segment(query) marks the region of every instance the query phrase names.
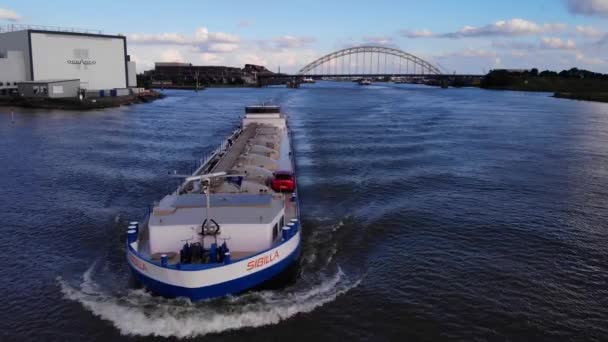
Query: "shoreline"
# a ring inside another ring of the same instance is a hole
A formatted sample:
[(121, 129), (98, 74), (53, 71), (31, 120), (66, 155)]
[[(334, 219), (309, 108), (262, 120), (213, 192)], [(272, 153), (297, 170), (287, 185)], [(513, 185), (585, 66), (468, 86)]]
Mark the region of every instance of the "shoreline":
[(16, 107), (29, 108), (52, 109), (75, 110), (87, 110), (109, 108), (135, 104), (146, 103), (159, 99), (164, 98), (166, 95), (156, 91), (152, 90), (145, 94), (140, 94), (117, 97), (105, 97), (80, 100), (71, 98), (67, 99), (35, 98), (26, 98), (16, 97), (0, 98), (0, 106), (5, 107)]
[[(214, 88), (259, 88), (259, 86), (255, 85), (205, 85), (207, 86), (202, 86), (198, 88), (198, 91), (203, 91), (207, 89)], [(185, 85), (184, 86), (178, 85), (172, 85), (170, 86), (163, 86), (162, 88), (159, 86), (153, 86), (152, 89), (157, 90), (190, 90), (194, 91), (197, 89), (193, 86), (189, 86)]]
[(553, 93), (549, 97), (564, 99), (583, 101), (593, 102), (608, 103), (608, 92), (580, 91), (559, 91), (544, 89), (534, 89), (514, 87), (478, 87), (482, 89), (500, 91), (517, 91), (524, 92), (547, 93)]
[(557, 98), (574, 100), (595, 102), (608, 103), (608, 92), (555, 92), (553, 97)]

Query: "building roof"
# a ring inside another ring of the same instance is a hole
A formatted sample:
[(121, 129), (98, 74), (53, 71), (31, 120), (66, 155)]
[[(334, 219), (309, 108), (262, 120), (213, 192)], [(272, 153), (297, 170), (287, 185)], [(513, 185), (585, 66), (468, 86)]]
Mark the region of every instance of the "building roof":
[(51, 26), (16, 24), (9, 24), (7, 25), (0, 25), (0, 34), (15, 32), (24, 32), (52, 34), (96, 37), (111, 38), (118, 38), (126, 40), (125, 36), (120, 34), (116, 35), (108, 34), (104, 34), (101, 30), (97, 30), (78, 28), (57, 27)]
[(80, 79), (48, 79), (46, 80), (42, 80), (26, 81), (16, 82), (19, 84), (46, 84), (64, 82), (68, 82), (75, 81), (80, 82)]
[(173, 62), (155, 62), (155, 67), (189, 67), (193, 65), (189, 63)]

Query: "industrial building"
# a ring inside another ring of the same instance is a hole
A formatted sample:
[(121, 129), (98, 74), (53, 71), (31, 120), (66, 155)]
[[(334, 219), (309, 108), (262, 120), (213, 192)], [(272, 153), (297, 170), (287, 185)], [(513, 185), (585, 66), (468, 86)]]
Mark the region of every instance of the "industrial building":
[[(9, 25), (0, 29), (0, 94), (19, 91), (21, 96), (32, 95), (41, 96), (38, 89), (45, 89), (42, 83), (47, 83), (45, 94), (49, 96), (62, 97), (73, 94), (73, 86), (76, 79), (79, 90), (102, 90), (121, 89), (137, 86), (135, 63), (130, 61), (127, 52), (126, 37), (119, 35), (107, 35), (91, 31), (17, 25)], [(63, 88), (63, 93), (50, 91), (54, 86), (57, 91)], [(68, 83), (56, 84), (64, 81)]]
[(177, 88), (194, 86), (198, 83), (204, 85), (253, 85), (257, 84), (257, 74), (262, 73), (272, 73), (264, 67), (250, 64), (246, 64), (244, 68), (221, 66), (198, 66), (187, 63), (165, 62), (156, 62), (153, 70), (145, 71), (143, 77), (153, 87), (173, 87)]

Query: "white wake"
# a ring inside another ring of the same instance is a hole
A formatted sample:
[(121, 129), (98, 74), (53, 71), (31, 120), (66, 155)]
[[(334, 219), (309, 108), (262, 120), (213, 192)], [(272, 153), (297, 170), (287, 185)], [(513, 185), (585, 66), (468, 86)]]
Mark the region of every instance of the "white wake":
[(95, 262), (83, 275), (81, 283), (74, 285), (60, 277), (56, 278), (65, 298), (79, 302), (88, 310), (101, 318), (110, 322), (124, 335), (150, 335), (168, 337), (191, 337), (247, 327), (256, 327), (278, 323), (300, 313), (307, 313), (333, 300), (358, 285), (360, 280), (350, 282), (339, 267), (332, 275), (314, 280), (299, 279), (294, 287), (276, 291), (251, 292), (241, 296), (203, 302), (193, 303), (185, 299), (167, 299), (151, 295), (143, 290), (127, 290), (121, 295), (105, 293), (95, 281), (93, 276), (97, 267)]

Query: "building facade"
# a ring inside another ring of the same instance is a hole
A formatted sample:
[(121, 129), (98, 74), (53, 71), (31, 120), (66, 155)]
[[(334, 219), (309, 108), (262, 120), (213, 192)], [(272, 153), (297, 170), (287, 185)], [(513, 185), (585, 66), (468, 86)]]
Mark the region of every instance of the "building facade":
[(17, 88), (17, 83), (26, 79), (26, 72), (25, 59), (23, 53), (20, 51), (9, 51), (2, 53), (0, 51), (0, 95), (9, 95), (9, 92)]
[[(67, 80), (78, 79), (81, 89), (108, 89), (125, 88), (136, 85), (135, 63), (128, 60), (127, 52), (126, 37), (118, 35), (105, 35), (96, 33), (78, 32), (69, 32), (59, 29), (55, 31), (25, 27), (25, 29), (6, 30), (0, 31), (0, 55), (7, 56), (4, 67), (8, 69), (17, 70), (21, 79), (13, 80), (0, 80), (0, 82), (56, 80), (60, 79)], [(3, 61), (0, 57), (0, 68), (3, 68)], [(0, 72), (0, 79), (6, 74)]]

